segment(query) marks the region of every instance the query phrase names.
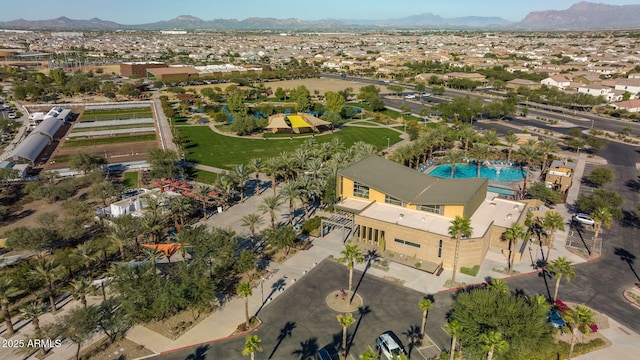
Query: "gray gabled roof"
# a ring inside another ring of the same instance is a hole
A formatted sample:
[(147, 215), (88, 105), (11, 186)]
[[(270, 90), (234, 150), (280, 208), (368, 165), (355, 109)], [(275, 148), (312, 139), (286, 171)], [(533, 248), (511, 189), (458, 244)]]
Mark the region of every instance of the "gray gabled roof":
[(340, 171), (339, 174), (395, 198), (407, 203), (423, 205), (466, 204), (476, 192), (486, 184), (488, 180), (484, 178), (454, 179), (444, 179), (423, 174), (374, 154)]
[(48, 137), (52, 140), (55, 134), (62, 125), (63, 121), (54, 117), (48, 117), (39, 124), (33, 131), (34, 134), (39, 133)]
[(46, 136), (39, 133), (32, 133), (15, 148), (11, 154), (13, 159), (16, 160), (20, 159), (28, 161), (33, 164), (37, 158), (42, 152), (46, 146), (50, 143), (50, 139)]

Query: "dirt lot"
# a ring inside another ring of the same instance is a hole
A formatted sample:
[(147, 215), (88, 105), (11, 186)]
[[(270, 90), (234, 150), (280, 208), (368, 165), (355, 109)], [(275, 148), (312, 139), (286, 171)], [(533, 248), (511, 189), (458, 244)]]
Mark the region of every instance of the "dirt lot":
[[(147, 141), (123, 143), (116, 144), (100, 145), (89, 147), (77, 147), (65, 148), (59, 145), (50, 157), (52, 159), (68, 157), (77, 152), (87, 152), (107, 158), (107, 163), (115, 163), (137, 161), (146, 159), (148, 152), (152, 149), (159, 148), (158, 140), (154, 141)], [(43, 167), (46, 170), (58, 169), (68, 167), (67, 163), (52, 163), (50, 162)]]

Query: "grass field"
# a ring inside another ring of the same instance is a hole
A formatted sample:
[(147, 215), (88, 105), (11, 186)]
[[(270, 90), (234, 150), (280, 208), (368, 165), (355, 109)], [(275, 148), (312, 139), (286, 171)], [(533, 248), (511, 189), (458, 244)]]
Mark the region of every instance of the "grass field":
[(82, 114), (79, 120), (81, 122), (87, 122), (109, 120), (134, 119), (137, 118), (152, 118), (152, 113), (149, 107), (146, 107), (138, 109), (114, 110), (94, 111), (87, 111)]
[(219, 174), (207, 171), (194, 168), (190, 172), (191, 175), (196, 181), (207, 184), (212, 185), (214, 184)]
[(136, 170), (135, 172), (125, 172), (124, 175), (124, 180), (123, 184), (125, 189), (133, 189), (138, 187), (138, 178), (139, 174)]
[[(230, 169), (235, 165), (248, 163), (250, 159), (258, 157), (264, 159), (276, 156), (285, 151), (292, 151), (304, 142), (306, 138), (287, 140), (245, 139), (225, 136), (217, 134), (207, 127), (203, 126), (180, 126), (176, 128), (189, 142), (186, 146), (186, 160), (202, 164), (225, 169)], [(365, 128), (347, 127), (331, 135), (316, 136), (315, 140), (320, 143), (330, 141), (334, 138), (340, 138), (347, 147), (358, 141), (369, 143), (380, 149), (387, 147), (387, 137), (392, 145), (401, 141), (400, 134), (392, 130), (381, 128)]]
[(129, 142), (150, 141), (156, 139), (156, 134), (143, 134), (145, 135), (121, 136), (117, 136), (101, 138), (87, 139), (69, 140), (65, 141), (63, 147), (80, 147), (100, 145), (125, 143)]

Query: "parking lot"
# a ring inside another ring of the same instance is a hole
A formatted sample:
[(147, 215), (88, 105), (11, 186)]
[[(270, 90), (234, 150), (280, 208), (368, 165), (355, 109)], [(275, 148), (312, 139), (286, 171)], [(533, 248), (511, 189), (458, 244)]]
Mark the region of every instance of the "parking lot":
[[(317, 350), (329, 344), (338, 348), (342, 340), (342, 329), (335, 317), (339, 314), (326, 304), (326, 297), (333, 291), (345, 288), (348, 280), (348, 271), (346, 267), (328, 258), (315, 267), (300, 280), (287, 288), (286, 293), (279, 296), (266, 306), (258, 315), (264, 324), (254, 333), (262, 340), (263, 353), (258, 357), (272, 359), (307, 359), (313, 356)], [(348, 328), (350, 353), (356, 358), (369, 347), (375, 348), (376, 337), (388, 330), (395, 332), (402, 342), (411, 359), (426, 359), (430, 356), (423, 356), (418, 349), (412, 347), (410, 339), (418, 336), (422, 313), (417, 304), (425, 295), (371, 275), (362, 277), (362, 272), (354, 271), (354, 286), (363, 300), (363, 306), (352, 315), (356, 321)], [(243, 357), (241, 352), (244, 347), (244, 336), (156, 356), (163, 359), (207, 358), (214, 359), (239, 359)], [(429, 328), (430, 323), (436, 323), (435, 318), (443, 319), (450, 305), (435, 301), (427, 322), (428, 333), (433, 332), (446, 336), (441, 328)], [(439, 353), (438, 347), (432, 346), (423, 352)]]

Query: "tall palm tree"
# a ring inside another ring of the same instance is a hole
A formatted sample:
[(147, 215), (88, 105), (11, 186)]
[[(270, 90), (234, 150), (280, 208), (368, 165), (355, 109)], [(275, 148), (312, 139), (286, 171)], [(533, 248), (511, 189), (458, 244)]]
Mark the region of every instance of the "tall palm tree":
[(143, 234), (149, 236), (149, 241), (152, 243), (156, 243), (158, 240), (161, 231), (165, 228), (161, 217), (150, 212), (144, 214), (142, 218), (140, 223)]
[(323, 173), (324, 167), (324, 162), (319, 158), (313, 158), (308, 161), (305, 165), (305, 170), (311, 175), (314, 182), (316, 182), (319, 176)]
[(502, 332), (492, 330), (487, 333), (480, 334), (480, 341), (482, 344), (482, 348), (487, 354), (487, 360), (492, 360), (495, 351), (501, 352), (507, 349), (509, 344), (503, 337)]
[(45, 285), (49, 298), (52, 313), (56, 315), (57, 309), (55, 299), (55, 282), (58, 280), (62, 273), (63, 269), (60, 265), (55, 264), (53, 260), (45, 260), (40, 262), (35, 266), (31, 272), (35, 277), (43, 281)]
[(608, 208), (602, 207), (598, 207), (593, 211), (591, 215), (595, 222), (594, 228), (594, 232), (593, 243), (591, 251), (591, 256), (595, 256), (597, 240), (598, 235), (601, 234), (603, 226), (610, 228), (613, 220), (613, 216), (611, 212)]
[(508, 147), (508, 152), (507, 161), (511, 163), (511, 158), (513, 147), (513, 146), (517, 144), (519, 140), (518, 136), (512, 131), (509, 131), (505, 137), (505, 142), (507, 143)]
[(344, 250), (342, 250), (340, 254), (343, 255), (337, 260), (340, 262), (346, 264), (349, 270), (349, 276), (348, 291), (350, 302), (353, 297), (351, 294), (353, 275), (353, 268), (356, 263), (361, 263), (365, 261), (364, 254), (358, 249), (357, 245), (346, 245)]
[(340, 324), (342, 327), (343, 332), (342, 341), (342, 348), (344, 352), (344, 356), (346, 359), (348, 355), (347, 352), (347, 328), (355, 322), (355, 320), (350, 312), (345, 314), (343, 315), (344, 314), (337, 315), (337, 319)]
[(542, 154), (542, 166), (541, 171), (543, 174), (546, 169), (547, 165), (547, 161), (550, 154), (556, 152), (560, 150), (557, 144), (557, 140), (554, 138), (545, 137), (537, 144)]
[(251, 171), (255, 173), (255, 180), (258, 181), (259, 179), (259, 175), (260, 173), (265, 171), (266, 169), (266, 164), (262, 158), (257, 157), (255, 158), (251, 158), (249, 161), (248, 166)]
[(487, 144), (480, 143), (476, 143), (471, 149), (471, 156), (476, 159), (477, 171), (477, 177), (480, 177), (480, 173), (482, 164), (482, 160), (488, 159), (492, 152)]
[(245, 356), (250, 354), (252, 360), (256, 359), (255, 358), (255, 353), (256, 351), (260, 351), (260, 353), (263, 349), (260, 345), (262, 341), (261, 340), (258, 336), (259, 335), (248, 335), (245, 341), (245, 346), (241, 353)]
[(276, 213), (279, 209), (280, 205), (282, 204), (280, 196), (269, 196), (264, 198), (262, 203), (258, 206), (258, 210), (262, 211), (264, 213), (269, 213), (270, 217), (271, 225), (272, 228), (275, 228), (275, 221)]
[(207, 220), (207, 209), (208, 201), (210, 196), (209, 193), (214, 189), (207, 185), (198, 185), (195, 189), (195, 194), (200, 202), (201, 200), (203, 215), (203, 220)]
[(526, 188), (528, 179), (529, 170), (533, 162), (538, 160), (541, 154), (540, 150), (535, 142), (529, 142), (520, 146), (516, 153), (516, 157), (529, 168), (525, 171), (525, 175), (523, 183), (523, 194), (527, 193), (526, 192)]
[(492, 147), (493, 146), (497, 144), (499, 139), (496, 130), (492, 129), (491, 130), (485, 131), (483, 134), (483, 141)]
[(242, 164), (237, 164), (233, 169), (232, 173), (238, 183), (238, 187), (240, 192), (241, 198), (241, 203), (244, 203), (244, 185), (250, 176), (251, 172), (249, 168)]
[(192, 198), (185, 196), (175, 196), (170, 199), (169, 204), (169, 208), (172, 214), (178, 218), (181, 227), (184, 227), (185, 217), (193, 211), (193, 202)]
[(145, 247), (142, 250), (142, 254), (145, 259), (147, 259), (151, 263), (154, 273), (156, 272), (156, 268), (157, 260), (158, 260), (164, 255), (155, 248), (151, 248)]
[(526, 231), (523, 226), (517, 223), (513, 223), (503, 234), (504, 240), (508, 241), (509, 254), (508, 263), (509, 274), (512, 274), (513, 270), (513, 265), (514, 257), (515, 253), (514, 248), (519, 240), (526, 238)]
[(222, 207), (224, 208), (229, 204), (232, 199), (232, 191), (235, 186), (235, 180), (231, 176), (227, 175), (221, 175), (216, 178), (215, 183), (215, 187), (219, 192), (222, 195), (220, 199)]
[(86, 308), (87, 304), (86, 296), (90, 294), (93, 289), (92, 283), (90, 279), (85, 277), (74, 280), (70, 283), (70, 287), (69, 289), (74, 299), (79, 300), (82, 305)]
[(462, 142), (464, 143), (464, 155), (466, 158), (469, 147), (469, 144), (474, 140), (476, 136), (476, 132), (472, 127), (470, 124), (465, 124), (459, 129), (458, 134)]
[(572, 360), (573, 351), (575, 346), (578, 330), (584, 334), (589, 334), (593, 331), (590, 326), (594, 323), (594, 313), (590, 309), (583, 305), (578, 305), (575, 309), (570, 308), (563, 314), (563, 318), (572, 330), (572, 337), (568, 356), (568, 360)]
[(271, 185), (273, 192), (274, 197), (276, 194), (277, 181), (278, 171), (280, 164), (279, 159), (275, 157), (272, 157), (267, 160), (265, 164), (265, 170), (267, 174), (267, 175), (271, 177)]
[(13, 285), (13, 280), (5, 276), (0, 277), (0, 310), (4, 319), (7, 331), (7, 335), (12, 336), (15, 332), (12, 322), (11, 318), (10, 309), (10, 305), (13, 298), (21, 294), (22, 292), (19, 288)]
[(78, 245), (74, 250), (75, 255), (79, 258), (83, 260), (86, 268), (87, 272), (90, 272), (91, 262), (96, 259), (96, 255), (98, 250), (92, 242), (85, 242)]
[(118, 246), (120, 253), (121, 260), (125, 260), (125, 246), (129, 245), (133, 241), (135, 234), (132, 228), (120, 225), (115, 224), (111, 227), (107, 236), (112, 242)]
[(240, 297), (244, 298), (245, 300), (245, 325), (246, 329), (249, 329), (250, 325), (250, 321), (248, 307), (248, 299), (252, 294), (252, 287), (250, 283), (248, 282), (245, 282), (241, 283), (237, 286), (236, 291)]
[(422, 319), (420, 337), (421, 339), (424, 338), (426, 323), (427, 318), (429, 310), (431, 310), (433, 306), (431, 300), (427, 299), (428, 298), (423, 298), (418, 304), (419, 308), (423, 311)]
[(449, 149), (447, 151), (444, 159), (446, 163), (451, 164), (451, 178), (454, 178), (456, 166), (456, 164), (461, 162), (463, 158), (463, 152), (458, 149)]
[(293, 224), (294, 213), (296, 200), (298, 199), (300, 192), (297, 185), (295, 181), (288, 181), (283, 184), (280, 191), (280, 195), (284, 200), (288, 201), (289, 207), (289, 225)]
[(455, 220), (452, 220), (448, 230), (449, 235), (456, 240), (453, 269), (453, 273), (451, 281), (455, 284), (456, 280), (456, 275), (458, 268), (459, 255), (460, 245), (462, 237), (470, 237), (473, 231), (470, 219), (460, 216), (456, 216)]
[(257, 228), (261, 226), (264, 222), (262, 216), (258, 214), (252, 213), (253, 214), (248, 214), (242, 217), (242, 226), (248, 227), (251, 234), (251, 242), (252, 250), (255, 246), (256, 235), (255, 235)]
[(451, 343), (451, 347), (449, 355), (449, 360), (453, 360), (455, 356), (455, 351), (456, 347), (457, 339), (462, 333), (462, 327), (460, 323), (456, 320), (450, 320), (445, 326), (445, 331), (452, 337)]
[(36, 335), (40, 330), (39, 317), (45, 313), (45, 309), (43, 305), (36, 302), (31, 302), (25, 306), (20, 310), (22, 314), (21, 319), (27, 321), (31, 321), (34, 328)]
[(564, 231), (564, 220), (558, 212), (554, 211), (547, 211), (542, 224), (544, 229), (550, 232), (549, 237), (549, 247), (546, 259), (550, 259), (550, 252), (553, 247), (554, 243), (555, 233), (558, 230)]
[(556, 279), (554, 295), (553, 299), (554, 303), (557, 301), (557, 298), (561, 279), (564, 277), (568, 283), (572, 278), (576, 276), (574, 267), (571, 262), (564, 257), (559, 257), (552, 262), (547, 266), (547, 270), (553, 273)]

